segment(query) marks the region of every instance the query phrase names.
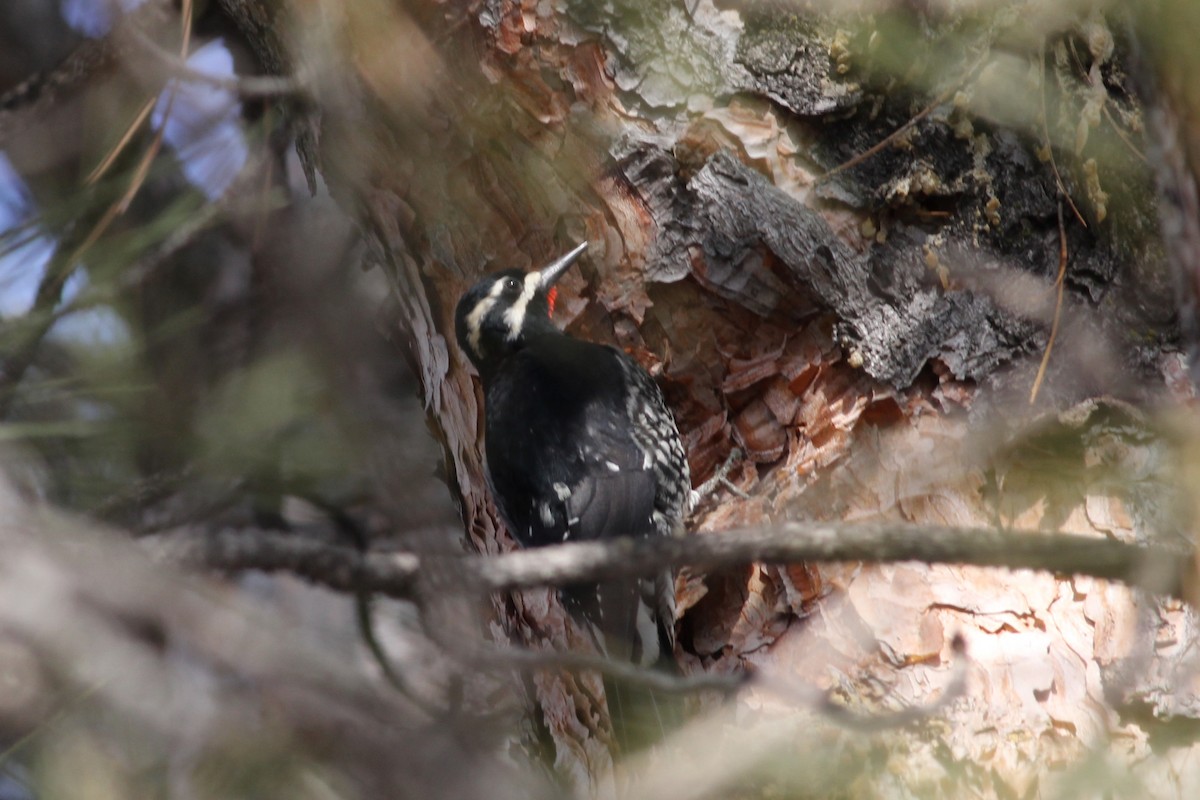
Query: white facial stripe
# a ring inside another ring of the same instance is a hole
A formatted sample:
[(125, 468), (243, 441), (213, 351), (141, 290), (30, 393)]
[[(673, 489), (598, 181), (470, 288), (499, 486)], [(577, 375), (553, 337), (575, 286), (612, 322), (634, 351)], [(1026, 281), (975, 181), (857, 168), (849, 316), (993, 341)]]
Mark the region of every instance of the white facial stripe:
[(482, 321), (496, 303), (498, 297), (503, 290), (503, 279), (496, 281), (490, 289), (487, 296), (481, 299), (467, 316), (466, 321), (468, 333), (468, 343), (476, 356), (482, 359), (483, 355), (480, 351), (480, 342), (482, 331)]
[(537, 271), (526, 274), (524, 281), (524, 287), (521, 295), (511, 307), (505, 311), (504, 317), (509, 329), (508, 340), (513, 341), (519, 337), (528, 305), (538, 290), (541, 276)]

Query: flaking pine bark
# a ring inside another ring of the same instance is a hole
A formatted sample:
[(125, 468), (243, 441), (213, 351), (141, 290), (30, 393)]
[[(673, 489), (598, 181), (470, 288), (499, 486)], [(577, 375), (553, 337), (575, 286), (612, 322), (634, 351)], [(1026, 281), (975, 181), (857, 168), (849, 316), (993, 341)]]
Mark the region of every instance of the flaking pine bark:
[[(1174, 463), (1188, 463), (1189, 438), (1164, 432), (1161, 410), (1191, 396), (1168, 252), (1158, 231), (1158, 196), (1130, 59), (1138, 20), (1106, 19), (1099, 9), (1041, 10), (1002, 3), (968, 19), (905, 7), (849, 12), (769, 3), (527, 3), (493, 0), (468, 6), (419, 5), (378, 19), (352, 8), (336, 18), (354, 67), (318, 91), (304, 154), (359, 211), (377, 262), (393, 283), (408, 347), (474, 550), (490, 554), (511, 549), (483, 477), (482, 391), (452, 333), (454, 304), (483, 273), (504, 267), (531, 271), (585, 240), (589, 255), (560, 284), (555, 320), (576, 337), (617, 346), (655, 377), (678, 421), (695, 481), (706, 478), (736, 445), (746, 455), (729, 479), (748, 497), (720, 491), (688, 522), (692, 535), (773, 520), (898, 520), (926, 525), (1073, 532), (1141, 543), (1180, 529)], [(664, 784), (689, 797), (736, 785), (747, 796), (781, 786), (794, 793), (948, 797), (1077, 794), (1116, 782), (1161, 796), (1186, 796), (1200, 778), (1200, 748), (1171, 721), (1196, 719), (1197, 652), (1189, 607), (1099, 580), (973, 566), (854, 563), (757, 566), (677, 576), (676, 660), (685, 673), (753, 674), (761, 679), (732, 699), (694, 697), (694, 727), (617, 776), (624, 793), (649, 797)], [(540, 671), (530, 681), (524, 745), (540, 742), (553, 769), (586, 793), (612, 791), (611, 739), (596, 675)], [(592, 645), (548, 590), (495, 598), (491, 635), (540, 648), (587, 649)], [(893, 711), (929, 707), (930, 713), (897, 730), (882, 724)], [(852, 727), (830, 705), (851, 709)]]

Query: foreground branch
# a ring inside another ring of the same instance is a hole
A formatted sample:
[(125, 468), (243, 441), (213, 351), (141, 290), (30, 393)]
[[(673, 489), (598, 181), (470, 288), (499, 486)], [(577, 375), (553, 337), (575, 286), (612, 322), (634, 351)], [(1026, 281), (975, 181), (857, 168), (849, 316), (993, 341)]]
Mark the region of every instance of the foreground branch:
[(408, 553), (377, 553), (365, 555), (359, 550), (298, 535), (256, 528), (231, 529), (211, 531), (191, 527), (144, 537), (139, 540), (154, 558), (164, 561), (230, 572), (257, 570), (268, 572), (288, 572), (335, 590), (373, 592), (403, 599), (414, 597), (422, 562), (418, 556)]
[(222, 570), (286, 571), (341, 591), (369, 591), (402, 598), (413, 597), (423, 570), (436, 563), (461, 575), (463, 586), (489, 592), (652, 574), (662, 568), (688, 566), (707, 570), (755, 562), (782, 563), (808, 561), (925, 562), (1036, 570), (1113, 580), (1160, 594), (1179, 594), (1183, 570), (1190, 561), (1177, 550), (1157, 545), (1138, 545), (1078, 534), (1051, 534), (983, 528), (938, 528), (886, 522), (865, 524), (785, 522), (759, 527), (668, 539), (572, 543), (493, 556), (433, 556), (402, 552), (363, 555), (354, 549), (313, 541), (304, 537), (260, 530), (184, 531), (143, 539), (162, 559)]
[[(603, 656), (574, 651), (535, 651), (516, 648), (479, 647), (455, 654), (462, 662), (477, 670), (503, 670), (514, 669), (526, 672), (550, 669), (581, 671), (595, 671), (624, 682), (667, 694), (686, 694), (704, 691), (713, 691), (729, 695), (751, 682), (755, 676), (750, 673), (725, 674), (713, 672), (698, 672), (688, 675), (672, 674)], [(820, 694), (821, 702), (826, 701), (825, 695)]]

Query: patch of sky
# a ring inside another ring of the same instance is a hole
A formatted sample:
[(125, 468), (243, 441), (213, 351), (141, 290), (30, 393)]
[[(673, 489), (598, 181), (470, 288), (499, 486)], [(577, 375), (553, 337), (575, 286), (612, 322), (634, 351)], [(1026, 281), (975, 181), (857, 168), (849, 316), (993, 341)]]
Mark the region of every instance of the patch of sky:
[(7, 318), (23, 314), (31, 308), (47, 264), (56, 247), (54, 240), (44, 234), (36, 223), (33, 201), (28, 189), (4, 153), (0, 151), (0, 317)]
[[(11, 318), (28, 312), (33, 306), (38, 288), (57, 243), (42, 231), (36, 220), (36, 210), (29, 190), (4, 153), (0, 151), (0, 318)], [(56, 322), (49, 335), (60, 340), (92, 345), (110, 345), (128, 340), (129, 334), (124, 322), (110, 307), (97, 306), (66, 315)], [(64, 286), (60, 305), (73, 302), (88, 285), (87, 270), (81, 266), (75, 270)]]
[[(163, 129), (165, 141), (174, 152), (187, 179), (210, 200), (218, 199), (229, 187), (245, 165), (248, 158), (248, 148), (242, 131), (240, 103), (231, 89), (196, 81), (172, 80), (160, 96), (154, 110), (151, 122), (154, 127)], [(195, 71), (222, 78), (236, 78), (232, 55), (221, 39), (216, 39), (197, 49), (187, 60), (188, 67)]]
[[(163, 128), (169, 93), (174, 92), (175, 98), (170, 104), (170, 114), (165, 123), (164, 138), (178, 159), (188, 180), (211, 200), (221, 196), (244, 166), (249, 156), (241, 125), (241, 107), (233, 90), (196, 81), (172, 80), (159, 98), (151, 121), (155, 129)], [(108, 32), (119, 14), (132, 11), (146, 0), (60, 0), (63, 17), (71, 27), (85, 36), (100, 37)], [(188, 57), (187, 64), (192, 70), (221, 78), (236, 78), (232, 55), (222, 40), (218, 39), (203, 45)]]
[[(113, 346), (129, 341), (130, 333), (124, 320), (110, 307), (101, 305), (82, 308), (64, 316), (55, 323), (48, 335), (52, 339), (89, 346)], [(77, 268), (63, 286), (61, 304), (68, 304), (75, 301), (91, 284), (86, 269)]]
[(92, 38), (98, 38), (108, 33), (118, 15), (135, 9), (146, 0), (60, 0), (60, 7), (63, 18), (71, 28), (83, 35)]

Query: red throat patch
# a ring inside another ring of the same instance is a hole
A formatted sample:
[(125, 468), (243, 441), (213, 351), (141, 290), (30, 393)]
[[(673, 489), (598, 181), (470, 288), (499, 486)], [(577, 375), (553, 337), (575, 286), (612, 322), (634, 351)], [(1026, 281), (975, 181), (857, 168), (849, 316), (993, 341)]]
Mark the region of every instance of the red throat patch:
[(554, 314), (558, 291), (557, 287), (551, 287), (547, 293), (547, 297), (549, 316), (552, 318)]

